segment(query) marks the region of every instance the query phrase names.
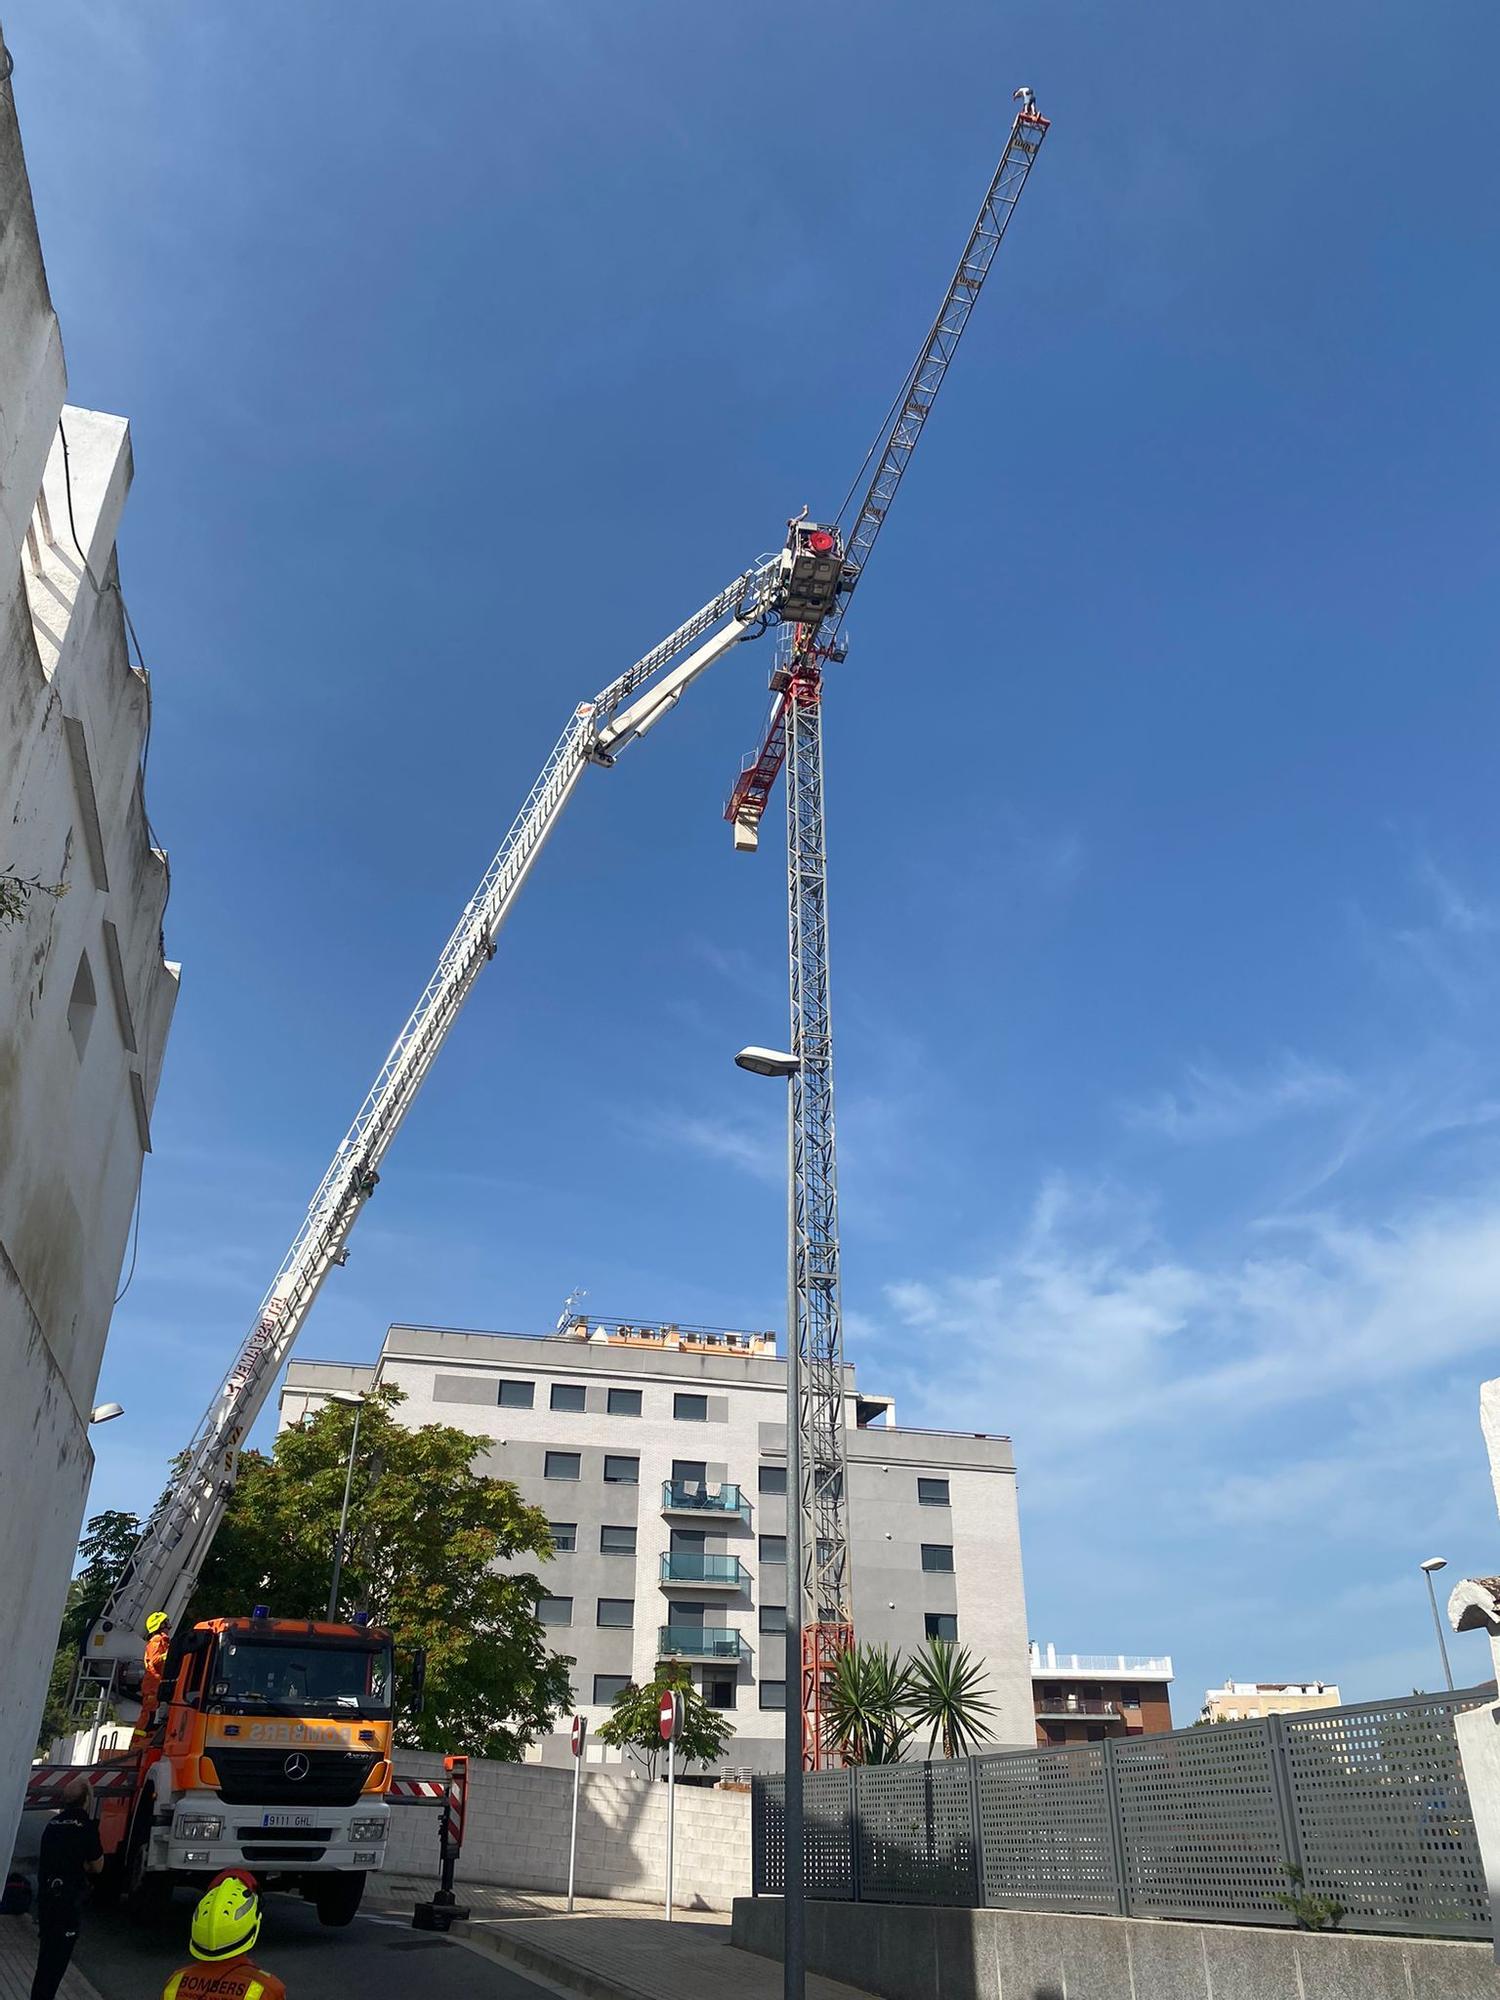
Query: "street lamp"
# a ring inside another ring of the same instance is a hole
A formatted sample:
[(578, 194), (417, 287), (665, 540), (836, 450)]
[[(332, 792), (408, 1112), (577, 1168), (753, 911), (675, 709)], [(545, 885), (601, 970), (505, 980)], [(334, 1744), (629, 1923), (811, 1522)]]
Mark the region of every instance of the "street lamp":
[[(787, 1455), (787, 1579), (785, 1689), (783, 1839), (784, 1869), (783, 1914), (784, 2000), (804, 2000), (806, 1969), (803, 1776), (803, 1721), (801, 1692), (802, 1614), (802, 1553), (800, 1397), (800, 1358), (797, 1323), (795, 1169), (793, 1102), (788, 1094), (788, 1297), (786, 1349), (787, 1385), (786, 1451)], [(797, 1055), (753, 1045), (740, 1050), (733, 1060), (744, 1070), (763, 1077), (792, 1079), (801, 1068)]]
[(1420, 1568), (1425, 1573), (1434, 1626), (1438, 1639), (1447, 1689), (1451, 1693), (1455, 1690), (1442, 1623), (1438, 1610), (1433, 1579), (1435, 1573), (1446, 1567), (1446, 1558), (1434, 1557), (1421, 1562)]
[(124, 1415), (124, 1407), (115, 1401), (94, 1406), (88, 1420), (90, 1426), (101, 1425)]
[(367, 1398), (359, 1392), (337, 1390), (329, 1393), (328, 1401), (354, 1407), (355, 1412), (339, 1526), (334, 1549), (327, 1617), (329, 1622), (335, 1622), (337, 1615), (337, 1601), (343, 1563), (345, 1536), (351, 1493), (353, 1472), (362, 1411)]

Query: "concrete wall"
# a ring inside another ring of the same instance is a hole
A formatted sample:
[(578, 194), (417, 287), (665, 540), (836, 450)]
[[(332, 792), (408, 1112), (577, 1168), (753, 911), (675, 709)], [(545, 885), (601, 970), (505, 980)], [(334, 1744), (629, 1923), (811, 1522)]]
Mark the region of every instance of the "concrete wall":
[[(475, 1761), (471, 1765), (464, 1847), (456, 1873), (456, 1881), (565, 1892), (573, 1773), (534, 1766)], [(653, 1902), (664, 1894), (667, 1797), (665, 1783), (652, 1784), (623, 1770), (585, 1769), (580, 1798), (576, 1889), (579, 1894)], [(675, 1878), (679, 1906), (725, 1910), (748, 1891), (751, 1880), (749, 1793), (680, 1785), (676, 1789)], [(430, 1808), (396, 1805), (386, 1872), (437, 1877), (437, 1814)], [(402, 1776), (443, 1778), (441, 1756), (401, 1752), (396, 1765)]]
[[(34, 895), (20, 921), (0, 927), (0, 1600), (5, 1606), (8, 1658), (0, 1686), (0, 1851), (8, 1851), (36, 1731), (92, 1468), (87, 1429), (136, 1193), (177, 978), (159, 951), (167, 865), (149, 843), (138, 776), (149, 699), (145, 678), (128, 664), (113, 545), (132, 471), (128, 429), (122, 419), (64, 406), (64, 374), (10, 88), (0, 89), (0, 839), (0, 871), (66, 889), (64, 896)], [(58, 417), (64, 417), (71, 463), (65, 467)]]
[[(786, 1498), (762, 1487), (763, 1475), (785, 1479), (785, 1364), (771, 1355), (648, 1350), (603, 1340), (536, 1339), (397, 1325), (390, 1329), (374, 1376), (404, 1390), (403, 1421), (451, 1423), (494, 1440), (483, 1463), (553, 1520), (574, 1527), (576, 1548), (541, 1567), (543, 1585), (566, 1604), (567, 1620), (549, 1632), (554, 1650), (572, 1657), (575, 1704), (596, 1728), (608, 1709), (595, 1695), (599, 1675), (650, 1679), (657, 1659), (659, 1627), (683, 1621), (682, 1605), (701, 1605), (700, 1624), (738, 1630), (745, 1648), (741, 1662), (693, 1667), (698, 1685), (730, 1684), (735, 1733), (720, 1764), (723, 1769), (778, 1769), (783, 1757), (787, 1567), (762, 1556), (762, 1537), (786, 1534)], [(863, 1637), (911, 1649), (923, 1644), (926, 1612), (957, 1613), (959, 1635), (985, 1662), (996, 1700), (991, 1739), (1004, 1748), (1034, 1743), (1014, 1463), (1007, 1438), (859, 1426), (853, 1369), (846, 1370), (856, 1628)], [(746, 1574), (740, 1589), (662, 1585), (659, 1562), (677, 1530), (703, 1530), (705, 1553), (738, 1556)], [(663, 1516), (661, 1486), (684, 1460), (699, 1463), (709, 1484), (736, 1483), (751, 1505), (748, 1525), (733, 1515)], [(292, 1361), (282, 1395), (282, 1422), (293, 1421), (352, 1372), (334, 1363)], [(918, 1504), (918, 1478), (934, 1474), (949, 1480), (950, 1505)], [(606, 1454), (638, 1458), (639, 1479), (625, 1484), (604, 1479)], [(545, 1476), (548, 1448), (580, 1456), (576, 1480)], [(600, 1599), (632, 1600), (630, 1628), (599, 1624)], [(923, 1542), (954, 1549), (952, 1573), (923, 1571)], [(605, 1526), (635, 1530), (635, 1556), (601, 1548)], [(678, 1390), (706, 1395), (706, 1422), (676, 1415)], [(640, 1392), (640, 1415), (609, 1412), (611, 1386)], [(563, 1767), (570, 1761), (565, 1732), (541, 1745), (541, 1761)], [(553, 1384), (583, 1390), (583, 1410), (552, 1409)], [(530, 1383), (531, 1406), (500, 1405), (501, 1384)]]
[[(886, 2000), (1132, 2000), (1494, 2000), (1500, 1988), (1488, 1945), (1023, 1912), (812, 1902), (808, 1904), (808, 1966)], [(780, 1959), (782, 1906), (779, 1899), (740, 1899), (734, 1903), (732, 1943)]]

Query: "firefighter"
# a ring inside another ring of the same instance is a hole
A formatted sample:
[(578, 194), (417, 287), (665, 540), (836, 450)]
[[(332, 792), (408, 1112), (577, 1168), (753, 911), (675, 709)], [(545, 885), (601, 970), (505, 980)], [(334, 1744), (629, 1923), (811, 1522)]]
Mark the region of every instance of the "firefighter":
[(158, 1702), (170, 1646), (167, 1615), (163, 1610), (148, 1614), (145, 1625), (147, 1637), (144, 1670), (141, 1686), (141, 1703), (139, 1727), (142, 1734), (149, 1730)]
[(193, 1917), (190, 1942), (191, 1963), (174, 1972), (164, 1987), (162, 2000), (286, 2000), (286, 1988), (278, 1977), (258, 1967), (249, 1956), (261, 1928), (261, 1909), (254, 1877), (232, 1872), (219, 1877), (199, 1901)]

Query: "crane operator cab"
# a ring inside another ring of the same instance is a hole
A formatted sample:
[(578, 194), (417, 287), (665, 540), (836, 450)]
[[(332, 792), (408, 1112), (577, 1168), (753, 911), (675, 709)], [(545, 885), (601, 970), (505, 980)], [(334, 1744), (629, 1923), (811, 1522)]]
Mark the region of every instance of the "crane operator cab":
[(807, 520), (805, 514), (790, 521), (787, 541), (778, 563), (774, 588), (776, 608), (784, 622), (815, 626), (836, 608), (838, 596), (853, 583), (853, 573), (846, 571), (838, 529)]

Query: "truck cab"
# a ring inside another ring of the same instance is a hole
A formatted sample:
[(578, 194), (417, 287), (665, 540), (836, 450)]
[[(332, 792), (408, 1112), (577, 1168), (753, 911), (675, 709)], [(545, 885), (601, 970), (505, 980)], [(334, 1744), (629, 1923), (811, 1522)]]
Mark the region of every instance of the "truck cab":
[(251, 1617), (207, 1619), (182, 1636), (168, 1665), (168, 1695), (149, 1733), (142, 1787), (130, 1811), (124, 1874), (132, 1893), (191, 1880), (206, 1881), (228, 1867), (247, 1866), (263, 1885), (299, 1888), (327, 1923), (348, 1923), (358, 1909), (366, 1872), (381, 1867), (388, 1832), (393, 1680), (390, 1633), (369, 1626), (275, 1619), (259, 1611)]

